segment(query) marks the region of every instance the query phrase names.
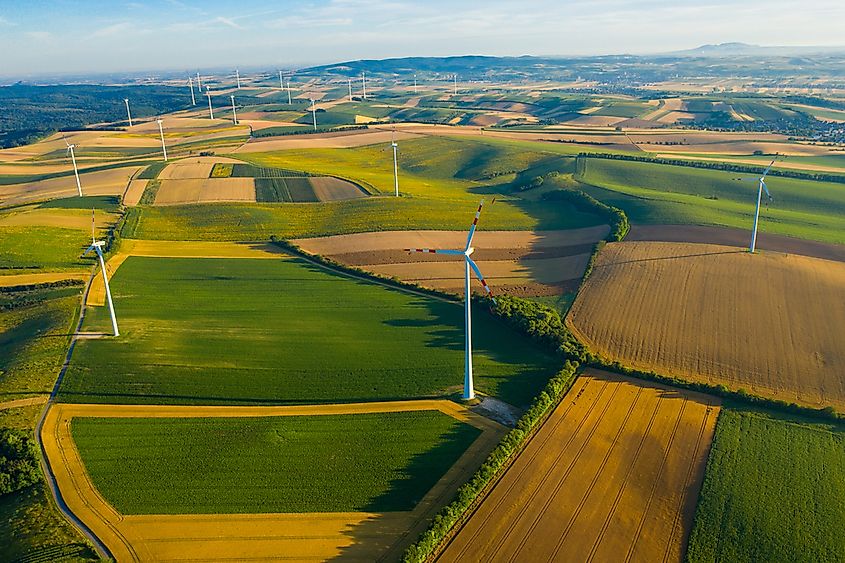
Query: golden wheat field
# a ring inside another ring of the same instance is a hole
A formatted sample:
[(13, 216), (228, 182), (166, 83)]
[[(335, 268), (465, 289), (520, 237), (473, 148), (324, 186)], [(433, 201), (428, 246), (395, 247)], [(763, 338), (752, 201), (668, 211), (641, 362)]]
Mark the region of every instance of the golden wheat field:
[(845, 407), (845, 263), (773, 252), (752, 255), (736, 247), (701, 244), (650, 242), (610, 243), (600, 255), (592, 273), (572, 307), (566, 323), (594, 352), (636, 368), (746, 390), (760, 395), (813, 406)]
[(445, 549), (438, 561), (681, 561), (692, 520), (719, 409), (716, 398), (641, 382), (597, 370), (580, 375), (574, 386)]

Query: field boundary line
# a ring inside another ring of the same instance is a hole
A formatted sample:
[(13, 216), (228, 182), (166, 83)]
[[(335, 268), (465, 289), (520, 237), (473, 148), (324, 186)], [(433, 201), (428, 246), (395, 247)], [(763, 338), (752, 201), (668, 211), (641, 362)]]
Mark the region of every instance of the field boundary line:
[(90, 541), (98, 555), (104, 559), (114, 559), (113, 555), (97, 535), (74, 514), (66, 503), (58, 486), (55, 474), (47, 456), (42, 434), (45, 421), (53, 406), (59, 388), (69, 366), (76, 343), (84, 320), (86, 304), (91, 286), (96, 274), (96, 269), (93, 267), (80, 302), (80, 308), (78, 318), (71, 337), (66, 355), (52, 390), (43, 408), (35, 428), (35, 437), (39, 447), (39, 460), (44, 477), (54, 501), (62, 516), (84, 536)]

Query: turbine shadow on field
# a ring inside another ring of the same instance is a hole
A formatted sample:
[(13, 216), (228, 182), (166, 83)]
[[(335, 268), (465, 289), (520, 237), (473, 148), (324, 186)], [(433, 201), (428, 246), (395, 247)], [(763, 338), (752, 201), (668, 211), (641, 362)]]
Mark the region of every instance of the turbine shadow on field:
[[(437, 445), (412, 457), (402, 473), (390, 482), (386, 491), (371, 500), (362, 510), (375, 513), (375, 517), (350, 526), (342, 532), (354, 543), (342, 548), (333, 561), (360, 561), (367, 560), (388, 561), (399, 560), (403, 552), (428, 525), (428, 519), (450, 500), (456, 487), (462, 482), (464, 476), (458, 475), (438, 491), (431, 493), (432, 489), (443, 475), (431, 470), (438, 465), (438, 460), (450, 457), (460, 457), (480, 435), (480, 430), (475, 429), (475, 438), (458, 452), (454, 451), (463, 443), (461, 428), (457, 425), (440, 436)], [(408, 529), (397, 529), (395, 524), (383, 522), (384, 517), (378, 513), (407, 510), (409, 505), (420, 512)], [(423, 481), (429, 484), (421, 498), (409, 497), (409, 491), (416, 488), (410, 485)]]
[(730, 251), (722, 251), (698, 253), (675, 256), (669, 256), (620, 261), (595, 266), (595, 269), (598, 269), (627, 264), (636, 263), (657, 261), (676, 260), (692, 258), (697, 258), (709, 256), (715, 256), (735, 254), (744, 254), (748, 252), (745, 250), (732, 250)]

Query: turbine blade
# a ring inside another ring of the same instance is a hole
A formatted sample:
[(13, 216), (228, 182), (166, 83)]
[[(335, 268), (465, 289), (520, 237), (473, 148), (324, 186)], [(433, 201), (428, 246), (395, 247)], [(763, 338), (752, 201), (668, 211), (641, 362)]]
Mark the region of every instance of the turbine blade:
[(468, 256), (466, 256), (466, 259), (484, 288), (487, 294), (492, 297), (492, 291), (481, 273), (476, 263)]
[(768, 173), (771, 169), (775, 163), (775, 159), (773, 159), (769, 166), (766, 168), (762, 176), (762, 178), (765, 178)]
[(92, 209), (92, 225), (91, 229), (92, 237), (92, 245), (95, 241), (95, 212), (93, 207)]
[(465, 253), (459, 250), (443, 249), (412, 248), (406, 248), (403, 250), (407, 252), (426, 253), (440, 254), (451, 255), (462, 255)]
[(477, 226), (484, 203), (484, 200), (481, 200), (476, 213), (468, 235), (465, 251), (469, 249), (471, 245)]
[(761, 185), (766, 194), (766, 195), (770, 201), (773, 199), (764, 181), (761, 178), (760, 183)]

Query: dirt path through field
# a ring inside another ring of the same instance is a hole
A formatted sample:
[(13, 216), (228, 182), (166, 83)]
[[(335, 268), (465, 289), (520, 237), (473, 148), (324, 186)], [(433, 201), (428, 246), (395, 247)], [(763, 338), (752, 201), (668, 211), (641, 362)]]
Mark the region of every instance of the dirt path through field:
[(27, 398), (17, 399), (0, 403), (0, 410), (5, 410), (23, 407), (44, 404), (48, 401), (49, 397), (47, 394), (42, 396)]
[(440, 556), (439, 561), (681, 561), (692, 520), (719, 409), (715, 398), (643, 382), (591, 369), (577, 380), (574, 386)]
[[(54, 404), (47, 414), (40, 434), (45, 452), (67, 506), (109, 549), (118, 561), (184, 561), (187, 554), (194, 560), (238, 561), (277, 560), (282, 553), (288, 559), (395, 560), (425, 527), (432, 516), (451, 498), (458, 486), (471, 475), (502, 437), (506, 428), (446, 399), (332, 405), (265, 407), (111, 405)], [(458, 461), (411, 512), (377, 513), (229, 514), (203, 515), (124, 515), (117, 512), (98, 492), (92, 483), (72, 439), (69, 426), (75, 417), (238, 417), (314, 415), (409, 411), (436, 410), (481, 429), (482, 433)]]

